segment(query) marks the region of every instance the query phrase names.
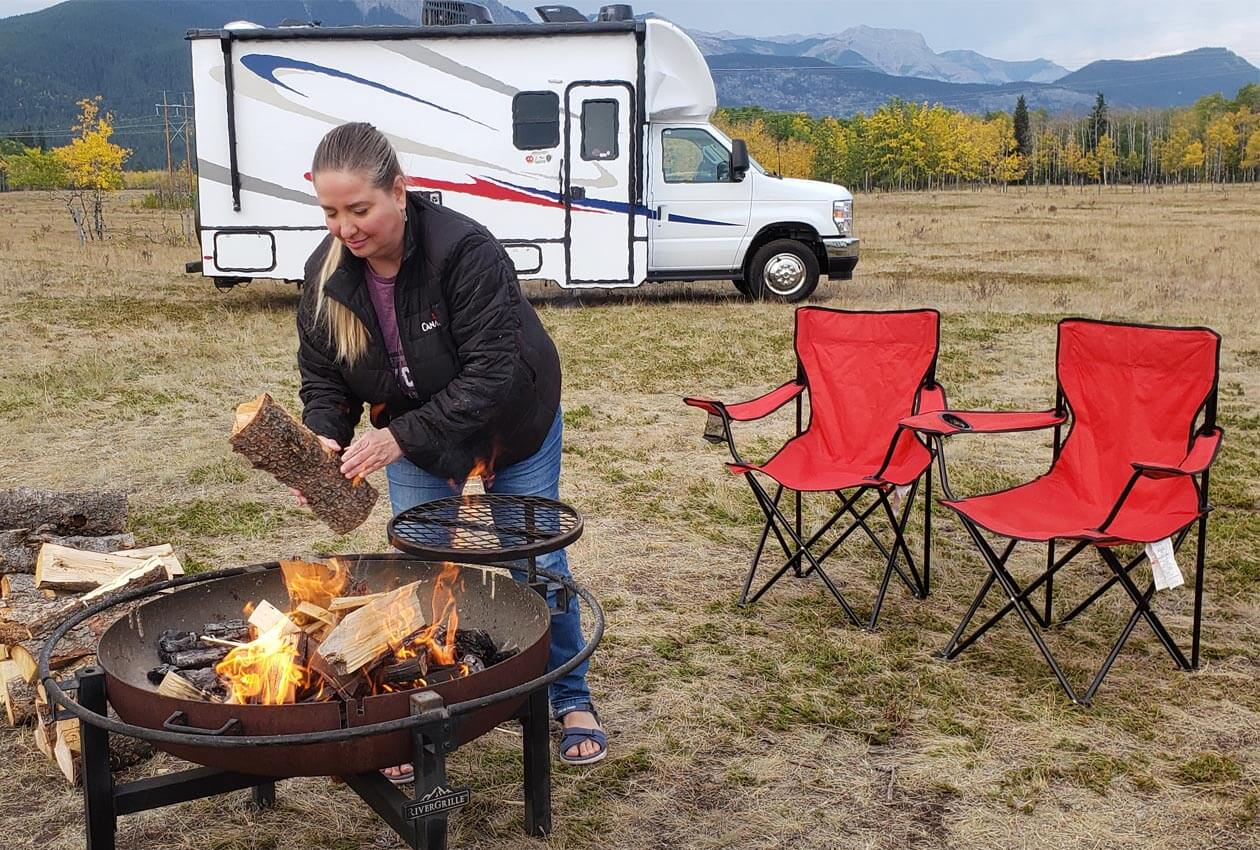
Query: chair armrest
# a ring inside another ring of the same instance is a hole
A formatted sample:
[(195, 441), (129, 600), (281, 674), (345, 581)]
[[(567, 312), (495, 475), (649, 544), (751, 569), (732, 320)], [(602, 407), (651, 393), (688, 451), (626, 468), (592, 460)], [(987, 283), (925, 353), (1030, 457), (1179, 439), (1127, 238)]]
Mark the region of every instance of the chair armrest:
[(805, 388), (802, 384), (793, 381), (784, 384), (764, 395), (747, 401), (727, 404), (717, 400), (704, 397), (684, 397), (685, 404), (702, 409), (713, 415), (722, 416), (733, 421), (751, 421), (765, 417), (801, 394)]
[(1132, 464), (1135, 471), (1145, 477), (1156, 478), (1196, 475), (1206, 470), (1213, 462), (1219, 450), (1223, 435), (1223, 429), (1216, 427), (1209, 431), (1196, 435), (1189, 451), (1180, 463), (1173, 465), (1154, 463), (1136, 462)]
[(961, 433), (1004, 433), (1037, 430), (1064, 424), (1067, 415), (1053, 410), (1028, 412), (939, 410), (919, 414), (902, 419), (899, 425), (930, 435), (944, 436)]
[(947, 409), (946, 395), (943, 387), (939, 382), (922, 386), (919, 391), (917, 413), (922, 414), (941, 411)]

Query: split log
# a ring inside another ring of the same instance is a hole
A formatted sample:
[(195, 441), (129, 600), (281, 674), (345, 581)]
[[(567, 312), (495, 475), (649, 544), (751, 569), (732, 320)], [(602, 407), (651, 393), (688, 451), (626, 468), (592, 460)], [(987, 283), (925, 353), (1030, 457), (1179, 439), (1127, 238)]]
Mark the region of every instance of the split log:
[(19, 644), (13, 644), (8, 646), (9, 659), (17, 665), (23, 679), (33, 683), (36, 679), (38, 667), (37, 668), (38, 649), (34, 652), (26, 646)]
[(135, 547), (135, 536), (130, 533), (96, 536), (64, 536), (47, 533), (36, 533), (26, 529), (0, 530), (0, 573), (33, 573), (40, 545), (47, 543), (98, 553), (111, 553)]
[(57, 737), (56, 724), (53, 719), (53, 709), (51, 705), (36, 705), (34, 729), (34, 738), (37, 749), (51, 761), (54, 757), (53, 750)]
[(29, 487), (0, 491), (0, 528), (9, 529), (25, 528), (65, 535), (106, 535), (125, 532), (127, 515), (126, 494), (119, 491), (60, 492), (35, 490)]
[(331, 613), (346, 612), (363, 607), (383, 597), (390, 592), (386, 591), (378, 593), (350, 596), (337, 597), (331, 600), (327, 608)]
[(304, 601), (298, 604), (297, 612), (313, 620), (335, 627), (339, 623), (341, 618), (316, 604)]
[[(57, 721), (48, 727), (46, 735), (51, 741), (47, 755), (58, 767), (62, 774), (71, 785), (78, 785), (81, 781), (81, 738), (80, 723), (77, 718)], [(121, 735), (111, 735), (109, 739), (109, 764), (111, 771), (118, 771), (133, 767), (152, 757), (155, 751), (149, 743)], [(37, 730), (37, 747), (40, 743), (40, 737)]]
[(69, 721), (63, 726), (60, 721), (57, 725), (57, 735), (53, 747), (54, 760), (60, 771), (70, 785), (77, 786), (80, 780), (81, 745), (79, 724), (77, 720)]
[(418, 593), (419, 582), (414, 582), (382, 595), (371, 602), (346, 615), (321, 644), (318, 651), (340, 677), (375, 663), (393, 650), (400, 638), (409, 636), (425, 625), (425, 606)]
[(377, 491), (366, 481), (349, 481), (340, 473), (340, 459), (321, 444), (315, 434), (295, 419), (265, 392), (253, 400), (237, 406), (230, 443), (233, 449), (246, 457), (254, 467), (268, 472), (283, 484), (301, 491), (316, 516), (338, 534), (346, 534), (358, 527), (367, 519), (378, 497)]
[(5, 715), (9, 725), (14, 727), (24, 725), (35, 718), (36, 695), (35, 688), (27, 682), (18, 665), (12, 661), (2, 661), (0, 665), (0, 696), (4, 699)]
[(264, 634), (278, 628), (278, 636), (294, 635), (302, 630), (284, 613), (266, 600), (261, 600), (250, 615), (248, 621), (253, 630), (252, 634), (255, 639)]
[(166, 546), (112, 553), (95, 553), (52, 544), (44, 544), (40, 549), (36, 562), (35, 573), (35, 587), (84, 592), (91, 591), (104, 584), (108, 584), (150, 558), (156, 557), (170, 576), (183, 574), (183, 567)]
[[(113, 600), (130, 591), (165, 579), (166, 572), (158, 557), (141, 562), (112, 581), (83, 596), (73, 599), (45, 599), (41, 596), (13, 595), (3, 600), (0, 609), (0, 641), (10, 644), (41, 637), (74, 613), (90, 605)], [(92, 618), (95, 623), (90, 629), (97, 637), (111, 623), (127, 613), (133, 605), (115, 609)]]

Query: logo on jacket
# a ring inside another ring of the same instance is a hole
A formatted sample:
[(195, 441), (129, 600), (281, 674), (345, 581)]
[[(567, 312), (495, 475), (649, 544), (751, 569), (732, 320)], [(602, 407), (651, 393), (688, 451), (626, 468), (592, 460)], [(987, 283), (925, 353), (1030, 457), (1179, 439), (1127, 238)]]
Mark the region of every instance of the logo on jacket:
[(429, 321), (425, 321), (421, 323), (421, 328), (422, 332), (427, 333), (441, 326), (435, 310), (431, 310)]

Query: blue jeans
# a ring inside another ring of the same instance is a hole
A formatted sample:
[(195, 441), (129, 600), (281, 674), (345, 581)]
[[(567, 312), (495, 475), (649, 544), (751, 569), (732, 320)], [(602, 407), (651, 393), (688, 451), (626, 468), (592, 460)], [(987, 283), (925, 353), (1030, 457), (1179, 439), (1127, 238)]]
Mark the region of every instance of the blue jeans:
[[(561, 462), (563, 427), (561, 411), (557, 410), (555, 421), (541, 447), (534, 455), (508, 467), (496, 470), (486, 490), (494, 494), (532, 495), (557, 499)], [(386, 467), (390, 498), (394, 515), (418, 504), (462, 493), (463, 485), (432, 475), (403, 458)], [(577, 598), (570, 598), (567, 610), (551, 618), (549, 670), (554, 669), (572, 658), (584, 646)], [(574, 710), (592, 710), (592, 702), (586, 680), (588, 662), (584, 662), (549, 687), (553, 715), (558, 718)], [(537, 557), (538, 568), (566, 577), (570, 575), (565, 550), (560, 550)], [(526, 576), (521, 570), (513, 569), (511, 574), (519, 581)], [(549, 598), (549, 604), (555, 606), (555, 598)]]

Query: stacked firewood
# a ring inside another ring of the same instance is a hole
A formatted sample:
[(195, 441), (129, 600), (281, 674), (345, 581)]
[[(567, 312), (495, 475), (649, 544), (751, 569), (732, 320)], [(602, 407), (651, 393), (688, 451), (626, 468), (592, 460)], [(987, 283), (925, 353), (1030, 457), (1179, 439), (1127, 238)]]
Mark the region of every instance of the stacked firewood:
[[(33, 725), (36, 746), (56, 763), (69, 782), (78, 782), (79, 734), (77, 718), (57, 720), (41, 683), (37, 682), (37, 659), (48, 637), (60, 622), (91, 605), (117, 598), (120, 594), (184, 572), (170, 545), (138, 547), (132, 534), (125, 532), (127, 513), (125, 493), (111, 491), (62, 493), (22, 488), (0, 492), (0, 700), (4, 705), (4, 720), (11, 726)], [(114, 607), (76, 626), (57, 644), (50, 666), (62, 680), (93, 661), (98, 640), (107, 627), (128, 613), (133, 604)], [(147, 757), (153, 750), (143, 743), (113, 735), (110, 753), (115, 767), (123, 767)]]
[[(289, 597), (286, 613), (268, 600), (259, 600), (245, 619), (205, 624), (200, 631), (165, 631), (156, 639), (161, 664), (147, 674), (159, 693), (176, 698), (231, 703), (282, 704), (364, 696), (429, 686), (480, 671), (515, 654), (516, 648), (498, 646), (484, 630), (446, 629), (456, 605), (436, 605), (429, 595), (420, 596), (420, 581), (377, 594), (350, 583), (339, 565), (295, 560), (280, 562)], [(435, 610), (442, 610), (441, 622), (427, 622)]]

